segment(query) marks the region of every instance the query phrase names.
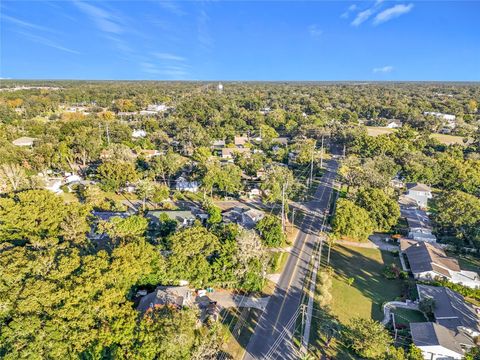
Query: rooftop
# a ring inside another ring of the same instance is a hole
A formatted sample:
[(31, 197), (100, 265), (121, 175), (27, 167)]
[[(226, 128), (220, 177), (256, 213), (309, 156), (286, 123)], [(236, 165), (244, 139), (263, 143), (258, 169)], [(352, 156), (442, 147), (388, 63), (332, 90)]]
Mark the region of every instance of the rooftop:
[(453, 331), (439, 324), (431, 322), (422, 322), (420, 323), (410, 323), (410, 328), (412, 339), (415, 345), (419, 347), (424, 346), (441, 346), (459, 354), (463, 354), (462, 344), (471, 345), (472, 341), (461, 332)]

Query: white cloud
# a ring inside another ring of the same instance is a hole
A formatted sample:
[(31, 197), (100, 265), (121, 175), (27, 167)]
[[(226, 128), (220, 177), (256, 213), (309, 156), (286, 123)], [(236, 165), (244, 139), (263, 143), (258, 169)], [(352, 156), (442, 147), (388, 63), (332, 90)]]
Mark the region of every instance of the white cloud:
[(98, 28), (104, 32), (110, 33), (119, 34), (123, 33), (125, 29), (123, 22), (120, 18), (97, 6), (85, 2), (75, 1), (74, 4), (84, 13), (91, 18)]
[(386, 65), (388, 66), (379, 67), (372, 69), (373, 73), (389, 73), (393, 71), (394, 69), (394, 67), (390, 65)]
[(181, 62), (186, 61), (186, 58), (174, 54), (168, 53), (159, 53), (157, 52), (152, 54), (158, 59), (163, 60), (177, 61)]
[(59, 44), (52, 40), (39, 35), (34, 34), (27, 32), (19, 31), (18, 33), (29, 39), (33, 42), (35, 43), (44, 45), (55, 49), (74, 54), (79, 54), (81, 53), (77, 51), (70, 48), (65, 47)]
[(407, 5), (403, 4), (398, 4), (385, 10), (384, 10), (376, 15), (373, 24), (376, 25), (386, 22), (390, 20), (398, 17), (411, 11), (414, 5), (411, 3)]
[(318, 37), (322, 35), (323, 34), (323, 30), (320, 29), (317, 24), (313, 24), (309, 26), (308, 29), (309, 32), (312, 37)]
[(37, 30), (48, 31), (50, 32), (51, 30), (43, 26), (38, 25), (16, 18), (3, 14), (2, 13), (1, 18), (2, 19), (6, 20), (9, 22), (20, 26), (26, 28)]
[(355, 11), (357, 9), (357, 5), (355, 4), (351, 4), (344, 13), (342, 13), (340, 17), (344, 19), (347, 19), (350, 15), (350, 13)]
[(360, 25), (371, 17), (374, 13), (375, 12), (371, 9), (367, 9), (358, 13), (354, 20), (351, 23), (352, 26), (358, 26)]
[(158, 1), (158, 3), (162, 8), (178, 16), (182, 16), (186, 14), (180, 7), (176, 2), (168, 0), (162, 0)]

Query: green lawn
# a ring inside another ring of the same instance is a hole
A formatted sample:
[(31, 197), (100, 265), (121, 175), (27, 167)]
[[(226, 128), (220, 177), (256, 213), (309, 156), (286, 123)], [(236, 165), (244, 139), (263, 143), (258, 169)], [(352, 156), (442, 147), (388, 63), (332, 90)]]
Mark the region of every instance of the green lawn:
[[(398, 257), (394, 257), (391, 253), (374, 249), (367, 249), (354, 247), (340, 246), (337, 245), (332, 251), (331, 264), (335, 272), (332, 287), (332, 313), (337, 316), (342, 323), (348, 322), (349, 319), (357, 316), (379, 320), (383, 319), (383, 312), (381, 307), (384, 302), (393, 300), (401, 295), (402, 285), (402, 280), (389, 280), (383, 277), (382, 273), (384, 266), (391, 264), (393, 262), (400, 266)], [(346, 280), (353, 277), (353, 284), (349, 285)]]
[(402, 324), (407, 325), (412, 322), (423, 322), (427, 321), (427, 320), (423, 314), (419, 311), (407, 309), (399, 308), (397, 308), (392, 311), (395, 315), (395, 320), (397, 324)]

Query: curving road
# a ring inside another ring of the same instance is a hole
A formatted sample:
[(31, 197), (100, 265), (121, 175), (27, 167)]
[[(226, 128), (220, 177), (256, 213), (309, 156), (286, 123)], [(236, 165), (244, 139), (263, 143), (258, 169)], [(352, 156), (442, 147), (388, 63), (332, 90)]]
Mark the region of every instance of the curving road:
[(322, 178), (322, 182), (318, 187), (312, 200), (305, 204), (309, 212), (305, 216), (283, 272), (273, 294), (259, 320), (254, 333), (250, 339), (243, 360), (264, 359), (296, 359), (298, 356), (292, 344), (293, 333), (301, 302), (313, 252), (319, 241), (318, 234), (322, 227), (323, 216), (329, 209), (330, 199), (338, 165), (336, 161), (332, 160), (327, 163), (327, 171)]

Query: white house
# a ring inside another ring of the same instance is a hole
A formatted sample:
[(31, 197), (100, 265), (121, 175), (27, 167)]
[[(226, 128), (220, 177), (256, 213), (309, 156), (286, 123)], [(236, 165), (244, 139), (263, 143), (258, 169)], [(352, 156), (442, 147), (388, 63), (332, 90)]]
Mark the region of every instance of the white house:
[(131, 137), (136, 139), (141, 138), (145, 138), (147, 134), (145, 130), (137, 129), (139, 130), (133, 130)]
[(58, 178), (51, 178), (45, 180), (45, 184), (44, 188), (56, 194), (60, 194), (64, 192), (63, 191), (61, 188), (62, 184), (62, 179)]
[(403, 124), (402, 123), (400, 120), (389, 120), (387, 123), (386, 128), (392, 128), (390, 129), (398, 128), (402, 127)]
[(188, 181), (184, 178), (183, 177), (179, 177), (176, 182), (175, 189), (178, 191), (183, 191), (196, 193), (199, 189), (199, 185), (197, 181)]
[(459, 360), (463, 358), (464, 352), (463, 346), (464, 347), (472, 342), (462, 334), (455, 332), (445, 327), (433, 322), (423, 322), (419, 323), (410, 323), (410, 330), (413, 343), (420, 349), (425, 360)]
[(144, 115), (148, 116), (151, 115), (155, 115), (159, 113), (164, 112), (170, 108), (164, 104), (151, 104), (149, 105), (148, 105), (146, 110), (142, 110), (140, 111), (140, 115)]
[(436, 244), (420, 241), (405, 239), (400, 239), (400, 248), (401, 254), (406, 256), (412, 273), (415, 279), (419, 280), (428, 281), (436, 279), (445, 279), (453, 283), (457, 283), (470, 288), (480, 288), (480, 277), (477, 272), (462, 270), (457, 260), (447, 256), (442, 248)]
[(451, 114), (447, 114), (438, 112), (424, 112), (424, 115), (428, 115), (443, 119), (443, 120), (450, 121), (454, 121), (456, 120), (456, 116)]
[(406, 185), (408, 190), (406, 196), (416, 201), (419, 207), (424, 208), (426, 208), (428, 204), (428, 199), (431, 199), (432, 197), (431, 191), (430, 187), (424, 184), (418, 183), (410, 183)]
[(14, 146), (19, 146), (23, 147), (23, 146), (27, 147), (31, 147), (37, 139), (36, 138), (28, 137), (20, 137), (12, 142)]

